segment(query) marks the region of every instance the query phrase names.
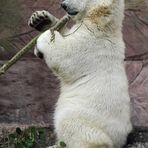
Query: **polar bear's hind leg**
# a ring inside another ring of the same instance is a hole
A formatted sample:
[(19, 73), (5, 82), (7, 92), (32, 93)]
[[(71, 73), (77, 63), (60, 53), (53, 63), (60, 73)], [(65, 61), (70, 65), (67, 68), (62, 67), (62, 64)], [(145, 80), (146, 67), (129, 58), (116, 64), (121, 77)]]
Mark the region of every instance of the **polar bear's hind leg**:
[[(103, 130), (93, 126), (93, 127), (87, 123), (84, 123), (84, 121), (79, 121), (75, 122), (71, 121), (72, 122), (68, 121), (69, 122), (64, 122), (64, 124), (61, 124), (60, 129), (57, 130), (60, 131), (64, 131), (64, 133), (62, 133), (58, 134), (58, 139), (62, 140), (66, 143), (67, 147), (68, 148), (113, 148), (113, 143), (111, 139)], [(69, 137), (68, 139), (66, 138)]]

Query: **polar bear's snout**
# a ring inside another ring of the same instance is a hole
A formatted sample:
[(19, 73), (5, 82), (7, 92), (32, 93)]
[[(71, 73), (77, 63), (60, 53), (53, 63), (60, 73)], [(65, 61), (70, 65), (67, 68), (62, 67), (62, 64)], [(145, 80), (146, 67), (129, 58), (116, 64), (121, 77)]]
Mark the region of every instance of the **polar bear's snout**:
[(61, 3), (62, 8), (70, 15), (76, 15), (80, 12), (75, 8), (73, 8), (70, 6), (64, 1)]

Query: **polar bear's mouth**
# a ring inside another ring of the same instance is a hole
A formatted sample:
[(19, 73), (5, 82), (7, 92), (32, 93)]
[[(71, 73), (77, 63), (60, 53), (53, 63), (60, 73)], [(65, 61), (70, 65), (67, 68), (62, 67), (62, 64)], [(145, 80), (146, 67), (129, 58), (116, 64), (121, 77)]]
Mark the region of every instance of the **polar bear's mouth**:
[(68, 11), (66, 12), (70, 15), (77, 15), (78, 13), (78, 11)]

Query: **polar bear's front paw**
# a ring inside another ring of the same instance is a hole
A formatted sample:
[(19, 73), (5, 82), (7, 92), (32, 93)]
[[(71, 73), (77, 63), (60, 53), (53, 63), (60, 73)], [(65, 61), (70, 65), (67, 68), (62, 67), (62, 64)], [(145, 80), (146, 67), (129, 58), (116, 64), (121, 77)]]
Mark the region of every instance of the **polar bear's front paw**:
[(28, 25), (38, 30), (39, 31), (44, 31), (46, 29), (51, 27), (55, 24), (56, 24), (57, 21), (55, 17), (48, 12), (48, 11), (43, 10), (41, 11), (37, 11), (32, 14), (28, 22)]

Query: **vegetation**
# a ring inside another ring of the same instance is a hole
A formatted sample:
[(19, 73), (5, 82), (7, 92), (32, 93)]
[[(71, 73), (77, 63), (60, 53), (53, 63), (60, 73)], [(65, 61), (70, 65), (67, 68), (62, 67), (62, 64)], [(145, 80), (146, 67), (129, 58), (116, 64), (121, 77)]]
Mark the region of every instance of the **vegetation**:
[(43, 144), (44, 144), (46, 139), (45, 138), (45, 129), (41, 128), (30, 127), (30, 128), (24, 131), (23, 132), (20, 128), (16, 128), (16, 131), (13, 133), (8, 134), (6, 131), (3, 131), (3, 134), (0, 140), (0, 148), (36, 148), (36, 147), (38, 143)]
[[(47, 136), (46, 132), (47, 132), (45, 128), (41, 128), (31, 127), (23, 131), (23, 129), (22, 131), (19, 127), (17, 128), (16, 129), (14, 133), (9, 133), (8, 131), (4, 130), (3, 129), (3, 133), (1, 137), (0, 138), (0, 148), (42, 148), (47, 147), (48, 143), (47, 145)], [(66, 144), (62, 141), (61, 141), (58, 148), (65, 148), (66, 146)]]

